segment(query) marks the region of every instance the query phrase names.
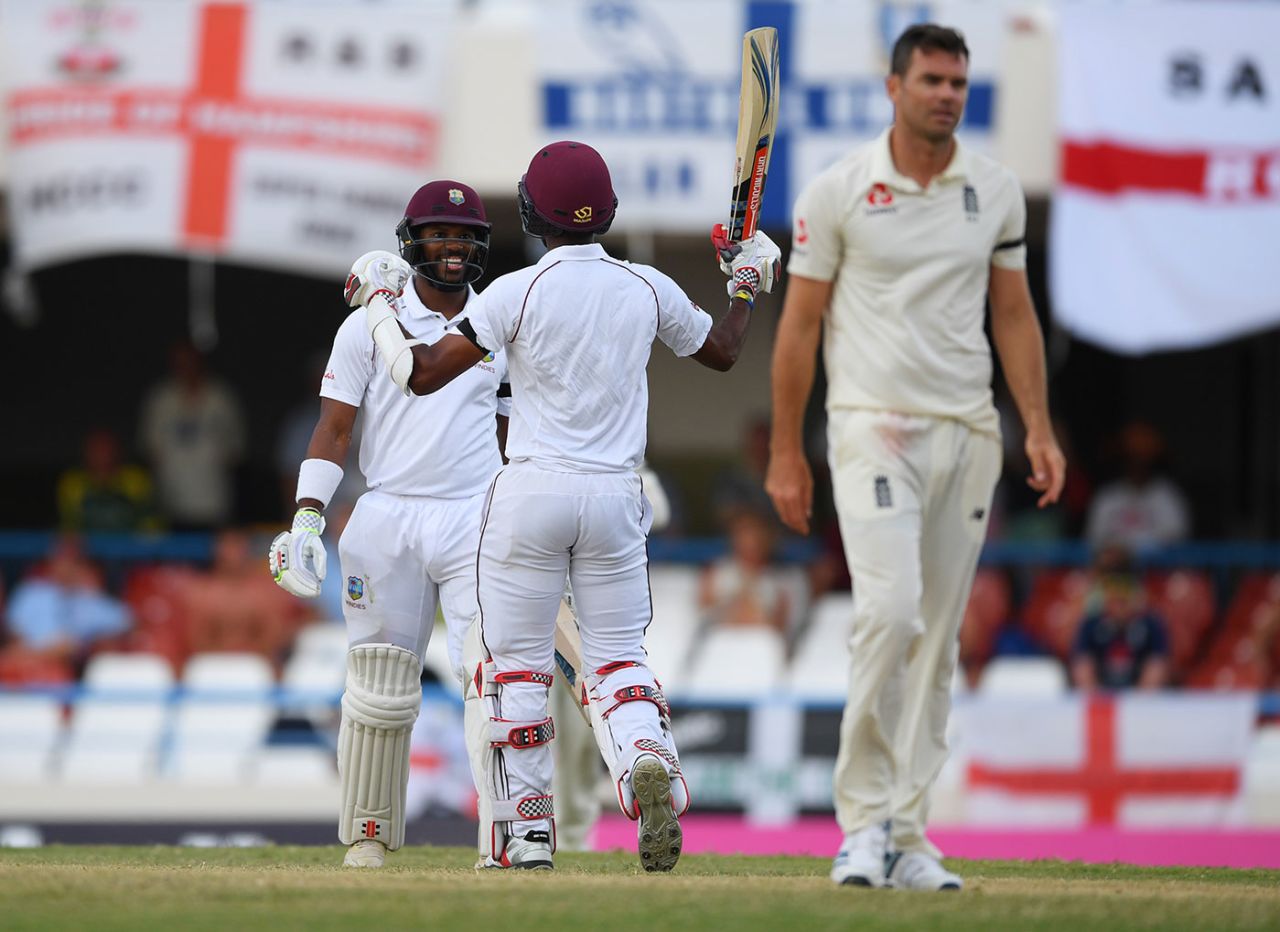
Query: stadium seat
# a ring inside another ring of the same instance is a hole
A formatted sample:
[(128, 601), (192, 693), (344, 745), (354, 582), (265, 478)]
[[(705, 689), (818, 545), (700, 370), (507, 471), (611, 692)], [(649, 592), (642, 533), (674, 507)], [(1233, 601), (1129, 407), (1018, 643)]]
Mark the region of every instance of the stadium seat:
[(984, 697), (996, 696), (1013, 698), (1050, 697), (1065, 694), (1068, 684), (1065, 670), (1060, 662), (1053, 658), (1043, 657), (1011, 657), (995, 657), (982, 672), (978, 688), (979, 694)]
[(189, 649), (186, 625), (186, 587), (192, 573), (184, 567), (161, 566), (137, 568), (127, 578), (123, 592), (123, 599), (133, 613), (136, 623), (129, 641), (131, 648), (163, 656), (174, 670), (179, 669), (185, 661)]
[(264, 658), (253, 654), (225, 653), (206, 653), (192, 656), (183, 672), (184, 693), (174, 709), (169, 752), (163, 769), (168, 778), (186, 782), (240, 782), (247, 778), (250, 754), (262, 745), (276, 717), (276, 710), (271, 695), (275, 680), (270, 666)]
[(990, 568), (982, 568), (977, 571), (960, 630), (960, 657), (965, 666), (976, 673), (991, 657), (999, 631), (1009, 619), (1011, 614), (1011, 593), (1008, 578), (1002, 571)]
[(1185, 670), (1193, 660), (1202, 639), (1213, 623), (1216, 609), (1216, 601), (1213, 586), (1206, 573), (1187, 570), (1179, 570), (1167, 573), (1149, 574), (1145, 580), (1145, 587), (1150, 605), (1166, 622), (1170, 640), (1170, 659), (1175, 673)]
[(116, 692), (154, 692), (159, 699), (167, 699), (174, 682), (173, 672), (166, 658), (152, 653), (104, 653), (93, 656), (87, 664), (82, 679), (82, 685), (91, 691)]
[(34, 694), (0, 694), (0, 781), (38, 783), (48, 778), (51, 757), (63, 732), (61, 703), (52, 697)]
[(328, 748), (308, 745), (304, 746), (267, 746), (258, 751), (250, 761), (250, 782), (261, 785), (322, 786), (336, 783), (337, 777), (335, 752)]
[(1068, 658), (1079, 623), (1084, 614), (1092, 585), (1090, 573), (1079, 569), (1042, 571), (1037, 574), (1022, 614), (1023, 624), (1027, 632), (1063, 661)]
[(825, 702), (843, 702), (847, 694), (849, 643), (853, 620), (853, 599), (850, 593), (831, 593), (821, 597), (815, 602), (807, 628), (801, 633), (785, 676), (785, 687), (791, 695), (808, 701)]
[(753, 701), (780, 688), (785, 667), (785, 640), (778, 632), (767, 628), (727, 627), (712, 629), (698, 650), (681, 693), (681, 698), (705, 701)]
[(291, 656), (323, 659), (333, 661), (339, 667), (345, 670), (348, 639), (345, 625), (328, 622), (317, 622), (306, 626), (299, 631), (294, 640)]
[(653, 612), (652, 620), (645, 633), (645, 646), (648, 653), (649, 666), (669, 697), (679, 697), (687, 678), (691, 648), (699, 627), (697, 600), (700, 570), (696, 567), (683, 565), (652, 564), (649, 573)]
[(68, 783), (135, 783), (149, 778), (156, 773), (159, 748), (169, 720), (170, 712), (166, 698), (117, 699), (96, 696), (91, 692), (83, 696), (75, 706), (59, 768), (61, 779)]

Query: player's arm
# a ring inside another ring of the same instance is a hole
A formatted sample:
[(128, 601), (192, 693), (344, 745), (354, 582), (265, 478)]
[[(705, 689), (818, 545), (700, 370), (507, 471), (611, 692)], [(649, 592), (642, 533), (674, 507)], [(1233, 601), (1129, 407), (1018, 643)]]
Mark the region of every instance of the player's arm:
[(989, 291), (993, 340), (1011, 393), (1016, 404), (1026, 432), (1025, 451), (1033, 472), (1027, 481), (1030, 487), (1041, 493), (1038, 504), (1042, 508), (1057, 501), (1061, 493), (1065, 478), (1066, 463), (1053, 432), (1049, 413), (1043, 336), (1030, 294), (1025, 269), (1004, 268), (992, 263), (990, 270)]
[(499, 450), (502, 461), (505, 465), (508, 461), (506, 450), (509, 422), (509, 417), (500, 414), (496, 416), (496, 427)]
[(831, 297), (833, 283), (791, 274), (776, 335), (771, 368), (771, 387), (773, 412), (769, 464), (764, 485), (782, 521), (793, 530), (807, 535), (812, 512), (813, 492), (812, 474), (804, 452), (803, 435), (804, 414), (813, 385), (823, 317)]
[[(320, 417), (313, 432), (306, 454), (308, 460), (321, 460), (334, 464), (340, 469), (346, 461), (358, 408), (332, 398), (322, 397)], [(307, 507), (322, 511), (326, 504), (313, 496), (298, 499), (298, 507)], [(307, 495), (308, 489), (299, 489), (302, 494)]]
[(735, 296), (730, 300), (729, 311), (711, 327), (703, 344), (691, 357), (702, 365), (717, 371), (728, 371), (736, 363), (745, 339), (754, 302)]
[(701, 364), (717, 371), (728, 371), (736, 362), (745, 339), (752, 311), (758, 294), (769, 292), (780, 275), (780, 250), (764, 233), (758, 232), (749, 240), (739, 244), (730, 244), (715, 237), (724, 230), (719, 226), (712, 236), (720, 258), (720, 267), (730, 278), (728, 285), (730, 304), (728, 313), (713, 325), (702, 345), (691, 357)]
[(415, 343), (412, 347), (412, 370), (407, 381), (408, 389), (417, 395), (427, 395), (439, 390), (459, 375), (471, 368), (486, 355), (487, 350), (480, 347), (469, 338), (455, 333), (449, 333), (433, 344)]
[(357, 407), (322, 396), (320, 418), (308, 444), (307, 457), (300, 466), (296, 497), (298, 505), (290, 530), (282, 532), (273, 539), (269, 551), (269, 566), (276, 583), (292, 594), (302, 598), (318, 597), (327, 569), (327, 554), (321, 539), (326, 524), (322, 515), (343, 479), (343, 465), (350, 443)]

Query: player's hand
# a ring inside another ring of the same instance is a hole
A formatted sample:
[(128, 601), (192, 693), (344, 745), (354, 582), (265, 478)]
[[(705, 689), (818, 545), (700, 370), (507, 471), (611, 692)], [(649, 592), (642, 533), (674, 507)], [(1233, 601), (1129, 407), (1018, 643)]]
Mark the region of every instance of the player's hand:
[(1058, 501), (1065, 483), (1066, 465), (1065, 458), (1051, 430), (1047, 429), (1041, 431), (1028, 431), (1024, 449), (1031, 467), (1031, 474), (1027, 480), (1027, 484), (1036, 491), (1042, 493), (1037, 501), (1038, 507), (1043, 508)]
[(765, 481), (765, 489), (771, 499), (780, 518), (787, 527), (801, 534), (809, 534), (813, 499), (813, 480), (811, 470), (802, 451), (782, 455), (771, 454)]
[(751, 292), (753, 300), (757, 292), (769, 293), (781, 275), (781, 253), (779, 248), (764, 232), (758, 231), (751, 238), (740, 243), (729, 243), (724, 226), (718, 224), (712, 231), (712, 240), (716, 248), (721, 270), (730, 277), (727, 290), (731, 297), (744, 287)]
[(325, 525), (324, 519), (314, 508), (300, 508), (295, 515), (291, 529), (276, 536), (271, 544), (269, 552), (269, 568), (276, 583), (293, 595), (310, 599), (319, 596), (326, 573), (327, 555), (320, 537)]
[(412, 275), (412, 268), (403, 258), (385, 250), (375, 250), (365, 254), (354, 262), (346, 282), (344, 295), (349, 307), (368, 306), (370, 300), (378, 293), (384, 293), (390, 301), (400, 296)]

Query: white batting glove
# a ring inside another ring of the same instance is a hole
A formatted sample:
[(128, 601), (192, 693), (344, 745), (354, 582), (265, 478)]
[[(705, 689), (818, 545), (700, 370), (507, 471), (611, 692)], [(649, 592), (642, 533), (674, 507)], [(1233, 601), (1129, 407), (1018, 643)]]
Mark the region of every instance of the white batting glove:
[(269, 552), (269, 568), (276, 583), (288, 592), (298, 597), (310, 599), (319, 596), (326, 573), (327, 555), (320, 538), (325, 526), (324, 518), (313, 508), (301, 508), (296, 512), (291, 530), (280, 533), (272, 541)]
[(403, 258), (385, 250), (374, 250), (363, 255), (353, 263), (345, 287), (345, 299), (350, 307), (368, 306), (370, 300), (378, 293), (384, 293), (390, 301), (401, 295), (412, 274), (412, 268)]
[(749, 292), (750, 296), (748, 300), (753, 301), (758, 292), (769, 293), (781, 274), (780, 260), (782, 255), (779, 248), (764, 232), (758, 231), (749, 239), (720, 250), (720, 269), (731, 278), (726, 289), (731, 298), (741, 292)]

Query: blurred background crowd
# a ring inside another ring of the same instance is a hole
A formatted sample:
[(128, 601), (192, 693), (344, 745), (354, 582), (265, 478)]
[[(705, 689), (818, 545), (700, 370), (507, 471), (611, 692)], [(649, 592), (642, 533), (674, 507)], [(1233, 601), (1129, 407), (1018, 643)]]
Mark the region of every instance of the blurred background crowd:
[[(749, 24), (784, 28), (784, 135), (772, 169), (764, 228), (788, 252), (790, 200), (804, 178), (887, 123), (879, 88), (889, 38), (912, 20), (932, 19), (966, 29), (974, 53), (969, 121), (959, 136), (1015, 168), (1028, 194), (1029, 277), (1048, 342), (1051, 405), (1070, 470), (1062, 503), (1041, 512), (1028, 486), (1018, 418), (996, 374), (1006, 456), (984, 556), (961, 633), (962, 690), (1028, 676), (1031, 690), (1253, 690), (1265, 720), (1280, 713), (1265, 697), (1280, 684), (1280, 287), (1255, 320), (1239, 323), (1237, 280), (1186, 298), (1206, 323), (1203, 336), (1158, 335), (1164, 298), (1060, 262), (1076, 235), (1052, 220), (1072, 188), (1063, 175), (1068, 117), (1054, 107), (1082, 2), (703, 2), (699, 3), (482, 0), (178, 3), (45, 0), (2, 7), (10, 127), (0, 172), (7, 221), (0, 226), (0, 358), (9, 392), (0, 458), (0, 689), (77, 685), (98, 655), (151, 654), (178, 677), (199, 654), (257, 655), (279, 683), (316, 630), (341, 631), (342, 568), (331, 564), (325, 595), (312, 604), (288, 597), (270, 581), (266, 544), (287, 522), (332, 337), (347, 311), (340, 290), (346, 263), (369, 248), (389, 248), (406, 197), (430, 177), (455, 177), (481, 190), (494, 226), (486, 283), (538, 255), (520, 231), (514, 191), (521, 164), (538, 142), (575, 135), (595, 144), (616, 169), (620, 223), (603, 241), (611, 255), (657, 264), (714, 311), (724, 286), (704, 233), (726, 207), (736, 105), (607, 95), (604, 88), (668, 74), (680, 89), (712, 78), (736, 97), (737, 41)], [(806, 427), (818, 491), (814, 534), (802, 539), (784, 533), (762, 488), (768, 457), (768, 365), (779, 299), (762, 301), (740, 365), (719, 383), (654, 353), (649, 456), (672, 504), (672, 524), (653, 540), (655, 667), (674, 693), (812, 695), (844, 640), (828, 620), (848, 604), (850, 585), (825, 475), (825, 415), (815, 400)], [(102, 126), (81, 126), (95, 101), (169, 82), (230, 106), (245, 96), (298, 97), (354, 120), (372, 98), (406, 110), (387, 124), (425, 141), (407, 156), (368, 142), (278, 151), (265, 169), (267, 123), (245, 129), (243, 170), (231, 172), (224, 221), (211, 224), (197, 164), (151, 131), (106, 138)], [(1173, 22), (1211, 5), (1235, 18), (1220, 30), (1199, 27), (1200, 52), (1150, 28), (1121, 64), (1159, 63), (1151, 89), (1121, 71), (1112, 76), (1117, 97), (1212, 95), (1249, 129), (1233, 134), (1198, 109), (1171, 133), (1192, 146), (1202, 125), (1219, 126), (1222, 145), (1280, 146), (1280, 57), (1251, 43), (1274, 23), (1279, 4), (1187, 3)], [(1249, 214), (1271, 237), (1243, 225), (1227, 248), (1251, 268), (1274, 269), (1280, 226), (1273, 162), (1259, 167)], [(1081, 292), (1115, 320), (1156, 319), (1151, 340), (1109, 339), (1067, 315)], [(238, 89), (210, 61), (210, 36), (257, 29)], [(325, 531), (330, 555), (362, 484), (354, 456)], [(751, 678), (705, 659), (750, 642)], [(145, 60), (139, 54), (159, 16), (177, 39)], [(1099, 16), (1141, 16), (1152, 4), (1107, 5)], [(1177, 286), (1180, 260), (1164, 255), (1164, 275)]]

